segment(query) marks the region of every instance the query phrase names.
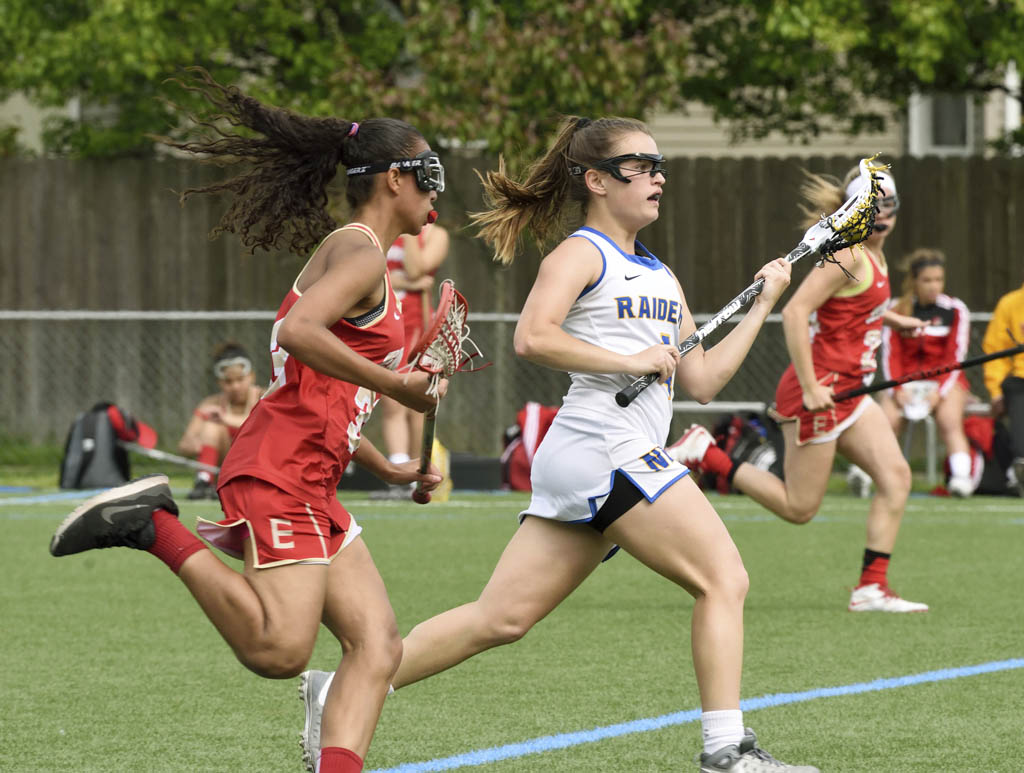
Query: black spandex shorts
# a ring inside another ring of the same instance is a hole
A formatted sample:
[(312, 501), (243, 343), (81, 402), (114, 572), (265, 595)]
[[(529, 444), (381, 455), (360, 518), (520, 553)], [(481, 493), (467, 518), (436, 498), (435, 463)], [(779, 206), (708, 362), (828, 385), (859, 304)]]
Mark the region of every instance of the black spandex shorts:
[(602, 533), (620, 517), (645, 498), (639, 489), (624, 475), (616, 472), (611, 492), (593, 519), (588, 522), (591, 527)]

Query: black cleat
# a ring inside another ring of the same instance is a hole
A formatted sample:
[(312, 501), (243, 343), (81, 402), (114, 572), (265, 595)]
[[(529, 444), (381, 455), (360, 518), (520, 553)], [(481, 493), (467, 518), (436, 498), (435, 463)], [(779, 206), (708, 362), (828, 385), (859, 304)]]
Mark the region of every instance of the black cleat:
[(216, 488), (212, 483), (201, 478), (197, 478), (194, 483), (193, 487), (186, 496), (190, 500), (218, 500), (218, 496)]
[(144, 550), (152, 546), (156, 537), (152, 517), (153, 510), (160, 508), (177, 515), (178, 509), (171, 494), (166, 475), (156, 474), (142, 477), (118, 487), (109, 489), (88, 499), (73, 511), (59, 526), (50, 543), (50, 553), (55, 556), (68, 555), (92, 549), (121, 546)]

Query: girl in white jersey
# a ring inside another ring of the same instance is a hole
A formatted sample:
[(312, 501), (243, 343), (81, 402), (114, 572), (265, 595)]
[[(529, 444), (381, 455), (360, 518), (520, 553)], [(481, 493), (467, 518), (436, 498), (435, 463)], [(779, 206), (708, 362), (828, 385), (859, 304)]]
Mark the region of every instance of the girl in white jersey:
[[(696, 329), (682, 290), (673, 273), (636, 240), (637, 231), (657, 219), (665, 176), (656, 144), (642, 123), (627, 118), (567, 119), (549, 152), (531, 167), (522, 183), (506, 177), (503, 168), (488, 174), (484, 185), (492, 208), (473, 217), (503, 263), (511, 263), (519, 236), (526, 227), (540, 240), (563, 233), (562, 222), (571, 204), (580, 205), (586, 222), (545, 257), (516, 327), (515, 352), (534, 362), (571, 373), (572, 385), (532, 464), (533, 499), (479, 599), (420, 623), (404, 638), (402, 663), (392, 682), (396, 689), (448, 668), (488, 648), (516, 641), (571, 593), (617, 546), (693, 595), (692, 652), (703, 712), (702, 771), (817, 771), (780, 764), (757, 746), (753, 733), (745, 729), (739, 707), (743, 641), (743, 605), (749, 582), (739, 554), (724, 524), (683, 466), (664, 450), (675, 384), (703, 403), (709, 401), (737, 370), (769, 311), (789, 282), (789, 264), (774, 260), (756, 273), (766, 284), (744, 319), (718, 344), (706, 352), (699, 346), (680, 360), (675, 343)], [(616, 406), (613, 395), (635, 377), (657, 372), (661, 379), (625, 410)], [(319, 681), (317, 672), (306, 672), (307, 684)]]

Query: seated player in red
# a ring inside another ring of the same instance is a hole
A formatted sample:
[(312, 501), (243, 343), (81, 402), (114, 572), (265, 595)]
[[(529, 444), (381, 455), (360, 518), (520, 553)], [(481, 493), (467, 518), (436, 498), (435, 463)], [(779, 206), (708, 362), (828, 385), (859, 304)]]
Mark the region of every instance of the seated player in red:
[[(895, 311), (926, 321), (926, 326), (915, 331), (896, 331), (890, 328), (883, 329), (881, 360), (883, 378), (896, 380), (914, 372), (941, 367), (964, 360), (968, 352), (970, 321), (969, 310), (960, 299), (945, 294), (945, 258), (942, 251), (921, 247), (907, 256), (902, 263), (905, 272), (902, 295), (894, 306)], [(955, 370), (934, 379), (909, 382), (880, 394), (878, 400), (898, 435), (906, 420), (921, 420), (928, 415), (933, 415), (948, 453), (951, 474), (947, 488), (955, 496), (968, 497), (973, 491), (970, 449), (963, 427), (965, 407), (969, 397), (969, 384), (963, 370)]]
[[(196, 458), (198, 462), (214, 467), (219, 466), (242, 425), (265, 391), (254, 383), (255, 377), (252, 361), (244, 348), (234, 341), (226, 341), (215, 350), (213, 361), (213, 373), (222, 391), (204, 398), (198, 404), (178, 444), (180, 453)], [(193, 488), (187, 495), (189, 499), (216, 499), (216, 473), (201, 469), (196, 476)]]

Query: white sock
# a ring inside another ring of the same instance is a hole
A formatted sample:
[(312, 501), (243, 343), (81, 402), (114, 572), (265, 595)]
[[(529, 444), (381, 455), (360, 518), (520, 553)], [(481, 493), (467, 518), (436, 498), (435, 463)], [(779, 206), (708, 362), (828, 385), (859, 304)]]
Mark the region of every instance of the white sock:
[(389, 461), (394, 464), (402, 464), (406, 462), (410, 461), (410, 456), (405, 453), (393, 453), (388, 456)]
[(966, 478), (970, 478), (971, 470), (971, 462), (970, 455), (966, 452), (957, 452), (950, 455), (949, 459), (950, 469), (952, 477)]
[(702, 711), (701, 720), (705, 754), (712, 754), (730, 744), (739, 745), (744, 736), (744, 731), (742, 710), (735, 710)]

